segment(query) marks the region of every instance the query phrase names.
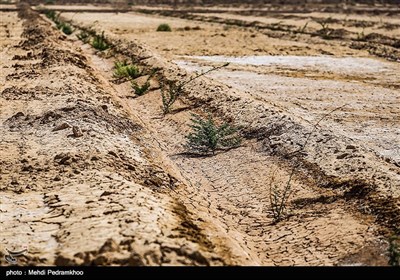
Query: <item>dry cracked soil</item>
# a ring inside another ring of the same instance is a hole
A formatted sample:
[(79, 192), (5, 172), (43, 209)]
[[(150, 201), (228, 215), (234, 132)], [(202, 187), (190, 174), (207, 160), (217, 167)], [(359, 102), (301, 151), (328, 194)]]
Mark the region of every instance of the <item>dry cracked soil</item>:
[[(400, 116), (398, 20), (389, 15), (378, 17), (357, 14), (345, 16), (319, 12), (266, 15), (262, 10), (231, 9), (226, 11), (156, 9), (146, 6), (124, 13), (85, 11), (85, 7), (67, 7), (60, 18), (73, 24), (74, 33), (66, 36), (38, 9), (22, 3), (13, 11), (0, 11), (1, 24), (0, 129), (0, 211), (1, 219), (0, 264), (5, 265), (6, 249), (17, 250), (28, 246), (28, 252), (18, 260), (21, 265), (378, 265), (388, 264), (388, 237), (399, 232), (400, 218)], [(210, 112), (218, 122), (228, 121), (240, 127), (243, 141), (238, 148), (218, 152), (212, 156), (196, 156), (186, 153), (185, 144), (192, 112), (203, 116)], [(187, 80), (197, 71), (206, 70), (223, 62), (230, 62), (229, 66), (194, 80), (185, 87), (171, 114), (162, 115), (160, 91), (165, 83)], [(148, 93), (136, 97), (129, 80), (117, 79), (113, 74), (115, 60), (133, 60), (143, 75), (134, 81), (138, 84), (150, 83)], [(291, 191), (284, 220), (275, 223), (271, 210), (271, 185), (283, 189), (291, 177)], [(76, 38), (82, 30), (104, 32), (111, 49), (98, 51)], [(174, 28), (172, 32), (156, 32), (157, 25), (167, 22)], [(331, 26), (321, 32), (320, 19), (325, 19)], [(361, 31), (372, 36), (357, 37)]]

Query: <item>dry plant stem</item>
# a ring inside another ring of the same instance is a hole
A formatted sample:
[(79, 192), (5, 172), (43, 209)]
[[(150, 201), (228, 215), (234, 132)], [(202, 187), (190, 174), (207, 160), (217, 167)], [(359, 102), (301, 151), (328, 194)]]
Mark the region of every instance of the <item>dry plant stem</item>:
[(185, 81), (181, 83), (176, 86), (172, 87), (171, 83), (169, 87), (169, 91), (168, 95), (164, 94), (164, 86), (162, 86), (161, 94), (163, 106), (163, 112), (164, 116), (170, 112), (172, 106), (182, 93), (182, 88), (189, 83), (198, 78), (211, 72), (227, 66), (230, 64), (226, 63), (220, 66), (214, 67), (195, 76), (191, 78), (187, 81)]
[(297, 164), (293, 167), (286, 185), (284, 189), (284, 193), (283, 193), (281, 202), (278, 209), (279, 213), (282, 213), (285, 207), (286, 209), (285, 205), (290, 196), (291, 192), (291, 182), (293, 177), (296, 170), (299, 165)]
[(220, 66), (214, 67), (193, 77), (187, 81), (182, 83), (177, 87), (181, 88), (187, 84), (198, 78), (211, 72), (216, 70), (220, 69), (229, 65), (229, 63), (226, 63)]
[(302, 151), (303, 151), (312, 135), (314, 133), (318, 126), (321, 121), (322, 121), (328, 116), (334, 112), (339, 110), (343, 108), (348, 105), (347, 103), (334, 109), (330, 111), (321, 117), (318, 121), (318, 122), (313, 125), (313, 129), (312, 130), (307, 137), (306, 140), (299, 150), (293, 152), (288, 155), (290, 156), (294, 155), (296, 154)]
[[(274, 217), (273, 223), (279, 222), (282, 218), (283, 213), (286, 207), (286, 204), (291, 194), (291, 183), (294, 175), (300, 165), (298, 161), (292, 168), (287, 182), (284, 188), (283, 194), (279, 197), (274, 197), (273, 201), (272, 196), (274, 176), (270, 185), (270, 201), (272, 210)], [(306, 140), (299, 150), (296, 151), (289, 155), (294, 155), (303, 151), (308, 143), (311, 136), (315, 131), (321, 121), (334, 112), (343, 108), (349, 104), (345, 104), (332, 110), (321, 117), (313, 126), (313, 128), (306, 139)], [(278, 203), (277, 199), (281, 200)], [(276, 205), (279, 203), (279, 206)]]

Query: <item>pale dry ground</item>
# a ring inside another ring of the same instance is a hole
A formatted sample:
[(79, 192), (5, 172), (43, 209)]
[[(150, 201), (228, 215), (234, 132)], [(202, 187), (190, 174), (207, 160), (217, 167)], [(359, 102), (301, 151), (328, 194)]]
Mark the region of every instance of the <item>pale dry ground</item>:
[(5, 9), (14, 8), (12, 9), (16, 8), (16, 5), (8, 4), (9, 5), (1, 4), (0, 5), (0, 10)]
[[(324, 207), (325, 203), (311, 203), (309, 212), (303, 208), (299, 210), (297, 218), (272, 227), (269, 211), (268, 184), (271, 180), (271, 175), (275, 169), (285, 169), (277, 159), (259, 153), (260, 147), (259, 143), (249, 143), (243, 148), (211, 158), (189, 159), (176, 155), (183, 151), (184, 136), (186, 132), (191, 110), (175, 114), (163, 121), (159, 121), (160, 99), (158, 91), (153, 91), (143, 97), (129, 100), (132, 95), (128, 84), (118, 85), (120, 97), (126, 97), (130, 108), (135, 108), (143, 121), (153, 132), (154, 138), (158, 141), (163, 152), (175, 163), (176, 167), (190, 183), (190, 187), (180, 190), (183, 201), (186, 196), (192, 209), (198, 213), (207, 213), (221, 222), (229, 235), (237, 239), (239, 244), (243, 242), (247, 252), (262, 264), (337, 264), (350, 255), (351, 241), (343, 236), (361, 236), (369, 227), (364, 228), (357, 226), (357, 220), (361, 217), (354, 218), (354, 213), (345, 208), (341, 200)], [(206, 40), (202, 34), (224, 28), (217, 25), (156, 16), (145, 16), (131, 13), (123, 15), (110, 15), (104, 22), (93, 14), (78, 14), (73, 17), (74, 23), (90, 26), (99, 31), (104, 29), (112, 40), (123, 38), (143, 46), (149, 46), (150, 51), (142, 57), (152, 56), (153, 66), (163, 65), (171, 72), (176, 71), (171, 65), (164, 61), (164, 57), (170, 58), (182, 53), (196, 54), (200, 47), (191, 45), (197, 40)], [(215, 39), (211, 35), (203, 46), (231, 54), (235, 52), (250, 53), (249, 48), (243, 50), (239, 44), (230, 44), (229, 35), (233, 38), (242, 31), (248, 37), (248, 32), (240, 28), (227, 29), (228, 37), (221, 36)], [(312, 185), (296, 181), (293, 186), (296, 194), (292, 200), (313, 200), (319, 197), (333, 194)], [(172, 33), (157, 34), (154, 30), (158, 24), (166, 21), (176, 28)], [(107, 73), (109, 79), (112, 79), (113, 60), (97, 62), (97, 66)], [(203, 84), (201, 91), (210, 86), (209, 92), (220, 92), (221, 97), (225, 95), (226, 87), (213, 89), (214, 84), (202, 80), (196, 87)], [(275, 106), (286, 112), (291, 103), (279, 104), (263, 99), (253, 98), (258, 101), (265, 102), (262, 106)], [(254, 95), (234, 85), (235, 94), (243, 98), (243, 104)], [(227, 82), (226, 78), (234, 74), (222, 71), (214, 74), (218, 81)], [(380, 259), (373, 252), (380, 252), (375, 245), (364, 246), (373, 259)], [(199, 23), (200, 30), (180, 31), (179, 28), (186, 26), (196, 27)], [(287, 179), (287, 171), (278, 174), (280, 185)], [(175, 49), (161, 49), (168, 42), (175, 42)], [(328, 232), (338, 232), (337, 228), (344, 229), (342, 233), (330, 236)], [(294, 86), (288, 77), (287, 87)], [(249, 83), (255, 77), (248, 73)], [(173, 40), (180, 35), (185, 40)], [(222, 108), (230, 105), (217, 103)], [(321, 221), (328, 216), (330, 222)], [(379, 244), (372, 241), (363, 240), (367, 243)], [(95, 25), (90, 25), (94, 20), (99, 20)], [(246, 116), (251, 118), (251, 113), (246, 111)], [(345, 224), (340, 223), (345, 215)], [(316, 51), (309, 48), (304, 52)], [(334, 166), (338, 163), (326, 162)], [(65, 14), (66, 19), (73, 15)], [(290, 116), (295, 112), (289, 110)], [(356, 152), (351, 155), (357, 158)], [(235, 65), (230, 70), (235, 71)], [(272, 81), (277, 76), (271, 76)], [(353, 213), (348, 216), (344, 213)], [(310, 227), (305, 226), (309, 222)], [(332, 84), (331, 89), (336, 85)]]
[[(284, 133), (273, 138), (288, 143), (303, 141), (311, 124), (293, 115), (290, 99), (280, 104), (261, 98), (262, 93), (250, 94), (233, 83), (228, 87), (224, 78), (203, 78), (193, 83), (182, 102), (176, 105), (183, 110), (162, 119), (158, 76), (152, 79), (152, 90), (144, 96), (134, 99), (129, 83), (113, 84), (113, 65), (115, 58), (106, 58), (80, 42), (72, 35), (69, 40), (53, 34), (43, 45), (33, 47), (34, 58), (11, 60), (15, 54), (25, 55), (29, 52), (16, 44), (21, 40), (20, 27), (10, 32), (15, 40), (6, 42), (7, 49), (2, 50), (2, 70), (9, 71), (1, 90), (1, 115), (3, 144), (1, 148), (2, 226), (7, 236), (1, 236), (4, 245), (19, 246), (22, 239), (28, 241), (33, 253), (26, 263), (45, 264), (161, 264), (222, 264), (293, 265), (386, 264), (386, 244), (382, 235), (386, 229), (368, 203), (348, 189), (325, 186), (301, 173), (295, 175), (290, 206), (292, 216), (276, 225), (272, 223), (269, 198), (269, 185), (275, 171), (276, 183), (281, 186), (286, 182), (291, 162), (265, 152), (269, 144), (250, 137), (240, 148), (220, 153), (213, 157), (189, 157), (182, 154), (191, 113), (213, 110), (221, 117), (233, 117), (250, 129), (255, 129), (274, 114), (283, 124)], [(183, 54), (192, 55), (205, 54), (214, 47), (221, 52), (251, 54), (251, 48), (243, 49), (233, 43), (238, 28), (229, 29), (229, 36), (206, 41), (206, 49), (198, 52), (191, 39), (205, 40), (197, 32), (224, 30), (222, 26), (167, 18), (179, 27), (200, 25), (203, 29), (159, 34), (154, 31), (158, 24), (166, 21), (164, 17), (129, 14), (120, 17), (123, 23), (117, 23), (118, 16), (99, 14), (84, 14), (86, 18), (76, 15), (74, 20), (89, 27), (97, 18), (96, 30), (105, 30), (112, 40), (120, 39), (123, 28), (134, 30), (123, 39), (136, 42), (140, 47), (123, 42), (122, 47), (133, 55), (149, 57), (141, 67), (162, 66), (162, 75), (177, 80), (188, 75), (164, 57), (178, 59)], [(329, 147), (322, 146), (318, 152), (327, 164), (323, 171), (339, 166), (338, 177), (356, 177), (348, 170), (361, 162), (361, 154), (366, 155), (364, 173), (371, 173), (371, 168), (379, 164), (377, 184), (385, 187), (398, 169), (377, 159), (356, 142), (356, 151), (349, 151), (350, 159), (343, 158), (350, 166), (341, 166), (331, 160), (331, 149), (337, 149), (341, 156), (347, 149), (348, 139), (324, 128), (323, 135), (314, 135)], [(84, 135), (77, 138), (71, 136), (71, 128), (52, 132), (54, 127), (64, 121), (81, 127)], [(179, 41), (178, 50), (156, 50), (169, 40)], [(307, 54), (319, 51), (299, 48), (289, 52)], [(281, 78), (294, 76), (278, 70), (275, 74)], [(190, 98), (201, 101), (199, 106), (191, 106)], [(236, 73), (235, 65), (221, 75)], [(243, 69), (252, 77), (259, 73), (250, 69)], [(146, 37), (154, 36), (152, 44), (146, 44)], [(290, 128), (308, 125), (297, 132)], [(51, 29), (43, 22), (41, 31)], [(322, 76), (317, 69), (311, 73), (315, 76)], [(10, 22), (18, 22), (14, 13)], [(144, 30), (136, 32), (134, 26), (139, 26)], [(290, 48), (297, 44), (286, 41)], [(137, 82), (142, 83), (146, 77), (140, 77)], [(223, 41), (231, 35), (233, 41)], [(248, 36), (245, 29), (241, 35)], [(137, 24), (127, 26), (130, 21)], [(344, 80), (350, 78), (342, 74)]]
[[(109, 83), (92, 67), (90, 62), (73, 43), (51, 28), (48, 22), (36, 19), (28, 13), (23, 14), (25, 21), (21, 21), (15, 13), (0, 13), (8, 32), (1, 32), (1, 83), (0, 106), (0, 172), (0, 244), (1, 264), (6, 264), (4, 260), (6, 249), (19, 250), (25, 246), (29, 248), (28, 254), (18, 260), (22, 264), (45, 265), (195, 265), (255, 264), (242, 250), (236, 249), (229, 236), (218, 230), (218, 223), (212, 223), (206, 218), (198, 222), (178, 199), (169, 194), (172, 189), (184, 184), (179, 180), (179, 174), (174, 175), (154, 162), (158, 152), (139, 143), (141, 138), (148, 138), (147, 129), (141, 126), (140, 120), (124, 109)], [(79, 127), (83, 135), (75, 135), (73, 126)], [(209, 232), (204, 233), (201, 223), (205, 223)]]
[[(361, 34), (367, 35), (374, 32), (388, 36), (392, 36), (400, 39), (400, 30), (399, 26), (389, 30), (384, 28), (384, 24), (393, 24), (400, 25), (400, 21), (397, 17), (362, 15), (349, 15), (326, 13), (321, 13), (313, 12), (315, 13), (300, 14), (302, 13), (279, 14), (279, 16), (273, 15), (267, 17), (263, 16), (248, 16), (226, 13), (205, 13), (207, 14), (193, 13), (193, 15), (210, 17), (214, 17), (226, 19), (236, 19), (248, 22), (252, 22), (256, 21), (268, 24), (281, 24), (294, 26), (296, 28), (300, 29), (304, 27), (304, 31), (315, 31), (320, 29), (323, 27), (317, 21), (329, 21), (329, 19), (340, 20), (343, 22), (339, 23), (327, 23), (329, 28), (344, 28), (349, 31)], [(347, 23), (346, 21), (360, 22), (358, 26), (351, 26), (350, 23), (343, 25)], [(364, 27), (362, 22), (366, 22)]]
[[(290, 17), (299, 17), (305, 20), (309, 20), (314, 18), (329, 19), (327, 18), (342, 20), (354, 20), (362, 22), (366, 22), (370, 21), (381, 24), (387, 23), (391, 23), (400, 24), (400, 20), (396, 17), (384, 15), (352, 14), (346, 14), (322, 12), (300, 13), (293, 12), (291, 13), (286, 13), (272, 14), (268, 17), (262, 16), (240, 15), (240, 13), (236, 14), (232, 13), (213, 13), (205, 13), (208, 16), (212, 16), (228, 18), (232, 18), (241, 19), (249, 21), (255, 21), (253, 20), (262, 21), (268, 23), (273, 23), (278, 21), (282, 21), (282, 23), (288, 23), (303, 26), (304, 22), (295, 21)], [(204, 13), (196, 13), (199, 15), (203, 15)]]
[[(209, 56), (221, 54), (225, 56), (218, 59), (219, 62), (229, 61), (229, 56), (238, 56), (251, 55), (255, 56), (250, 63), (237, 63), (233, 62), (228, 71), (212, 74), (215, 78), (266, 102), (275, 104), (303, 121), (314, 123), (324, 114), (345, 104), (346, 108), (330, 116), (325, 124), (344, 136), (352, 138), (365, 148), (400, 165), (399, 121), (400, 95), (399, 64), (372, 57), (365, 51), (355, 50), (335, 40), (308, 39), (315, 40), (315, 44), (288, 38), (273, 38), (255, 31), (250, 28), (234, 27), (225, 28), (222, 24), (202, 22), (176, 18), (146, 15), (134, 13), (101, 15), (93, 13), (71, 14), (65, 13), (64, 17), (89, 27), (95, 21), (94, 27), (116, 37), (136, 41), (165, 57), (178, 60), (185, 64), (183, 60), (200, 62), (194, 56), (207, 54)], [(283, 62), (262, 63), (251, 66), (252, 62), (257, 62), (257, 55), (281, 55)], [(175, 31), (161, 33), (155, 31), (158, 24), (168, 22)], [(317, 55), (328, 51), (336, 55), (322, 57), (319, 63)], [(194, 27), (199, 26), (200, 30), (181, 31), (185, 26)], [(221, 13), (219, 17), (236, 18), (236, 15)], [(354, 18), (367, 21), (369, 17), (356, 16)], [(390, 22), (394, 18), (384, 17), (382, 22)], [(285, 55), (297, 55), (292, 60), (289, 56), (285, 61)], [(216, 61), (207, 57), (202, 60)], [(281, 19), (282, 23), (286, 24), (287, 19)], [(244, 17), (252, 21), (252, 16)], [(268, 22), (276, 20), (267, 18)], [(207, 17), (206, 13), (201, 15)]]
[[(67, 19), (72, 19), (78, 23), (92, 26), (118, 36), (127, 40), (138, 40), (152, 50), (160, 53), (167, 58), (172, 58), (177, 55), (222, 55), (231, 56), (254, 55), (316, 55), (323, 54), (328, 52), (337, 55), (356, 55), (361, 53), (364, 56), (368, 56), (368, 52), (356, 50), (330, 42), (310, 39), (310, 42), (306, 42), (273, 38), (255, 30), (237, 27), (226, 26), (215, 23), (205, 23), (201, 21), (197, 21), (168, 17), (145, 15), (131, 12), (118, 14), (114, 13), (63, 13), (63, 17)], [(157, 26), (162, 23), (168, 23), (174, 31), (172, 32), (156, 32)], [(180, 30), (186, 27), (195, 28), (200, 26), (200, 30), (192, 30), (188, 31)], [(309, 47), (311, 42), (314, 47)], [(97, 24), (101, 21), (101, 25)]]
[[(382, 255), (371, 252), (380, 252), (380, 240), (373, 235), (377, 229), (367, 217), (360, 219), (347, 212), (345, 204), (340, 200), (327, 206), (323, 204), (311, 204), (305, 208), (296, 209), (293, 219), (276, 225), (271, 224), (269, 193), (269, 182), (275, 172), (276, 184), (284, 184), (288, 176), (288, 167), (275, 158), (259, 153), (260, 145), (250, 141), (244, 147), (211, 157), (189, 158), (179, 154), (185, 151), (184, 145), (190, 117), (190, 111), (179, 113), (160, 121), (160, 98), (159, 91), (155, 90), (142, 97), (131, 100), (129, 85), (126, 83), (115, 86), (118, 96), (138, 115), (151, 133), (153, 139), (145, 139), (146, 143), (157, 142), (165, 159), (172, 160), (172, 168), (178, 170), (189, 183), (186, 187), (177, 189), (179, 196), (188, 208), (203, 218), (210, 217), (215, 222), (222, 224), (223, 230), (236, 241), (247, 254), (260, 265), (330, 265), (346, 263), (347, 257), (357, 254), (362, 247), (374, 257), (362, 260), (369, 263), (382, 262)], [(311, 201), (323, 195), (335, 195), (330, 192), (322, 191), (317, 187), (295, 180), (293, 184), (293, 201)], [(94, 66), (103, 71), (106, 78), (112, 80), (113, 60), (100, 59), (93, 57)], [(140, 77), (137, 82), (144, 81)]]
[[(221, 71), (211, 74), (210, 76), (249, 94), (260, 100), (272, 103), (300, 119), (310, 123), (315, 123), (325, 114), (341, 106), (346, 105), (342, 110), (331, 114), (324, 120), (324, 126), (329, 127), (337, 133), (352, 139), (359, 145), (374, 152), (379, 156), (400, 164), (400, 92), (399, 88), (392, 89), (391, 86), (398, 84), (399, 64), (372, 60), (340, 59), (320, 58), (321, 63), (325, 60), (327, 65), (302, 67), (301, 63), (296, 63), (296, 58), (286, 60), (265, 66), (249, 67), (233, 63), (228, 71)], [(287, 70), (294, 72), (298, 70), (303, 71), (305, 77), (287, 77), (271, 73)], [(199, 67), (197, 63), (191, 64), (178, 61), (184, 68), (192, 70), (207, 70), (209, 66)], [(311, 57), (300, 59), (301, 62), (314, 59)], [(214, 58), (204, 57), (206, 61)], [(223, 62), (230, 58), (221, 58)], [(307, 77), (308, 73), (312, 78)]]
[(39, 5), (33, 8), (37, 10), (44, 9), (53, 9), (58, 11), (59, 10), (61, 11), (65, 9), (68, 10), (88, 10), (86, 9), (95, 10), (107, 10), (113, 7), (111, 6), (99, 6), (89, 4), (85, 5)]

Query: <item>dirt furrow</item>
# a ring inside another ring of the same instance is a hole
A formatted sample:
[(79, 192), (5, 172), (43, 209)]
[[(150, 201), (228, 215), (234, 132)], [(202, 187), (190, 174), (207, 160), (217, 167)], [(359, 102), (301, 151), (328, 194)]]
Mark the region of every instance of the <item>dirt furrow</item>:
[[(10, 42), (6, 54), (2, 57), (1, 66), (7, 69), (7, 83), (2, 85), (0, 98), (1, 106), (1, 211), (1, 263), (5, 264), (3, 256), (7, 248), (17, 250), (23, 247), (29, 247), (28, 254), (18, 260), (20, 264), (71, 265), (219, 265), (238, 262), (230, 254), (230, 250), (215, 252), (213, 243), (194, 222), (192, 215), (180, 202), (169, 195), (170, 189), (182, 184), (176, 178), (154, 162), (147, 149), (134, 139), (146, 134), (138, 120), (127, 114), (108, 91), (110, 87), (94, 70), (85, 56), (63, 35), (54, 29), (27, 5), (21, 3), (18, 16), (22, 21), (23, 31), (14, 35), (22, 38)], [(11, 20), (15, 25), (17, 18), (13, 15)], [(42, 78), (36, 80), (36, 74)]]
[[(277, 183), (283, 185), (287, 179), (291, 167), (275, 157), (269, 156), (262, 152), (263, 148), (260, 142), (249, 140), (243, 147), (211, 157), (192, 157), (182, 154), (185, 150), (184, 145), (191, 112), (201, 113), (202, 109), (206, 109), (208, 105), (191, 110), (187, 103), (179, 105), (184, 111), (162, 118), (160, 93), (156, 88), (144, 96), (132, 99), (128, 83), (113, 86), (121, 100), (125, 100), (134, 115), (138, 115), (146, 128), (150, 131), (152, 139), (141, 139), (145, 143), (154, 143), (164, 155), (160, 161), (165, 163), (181, 175), (187, 183), (185, 187), (175, 189), (177, 197), (193, 212), (197, 213), (202, 219), (220, 223), (225, 231), (256, 263), (266, 265), (302, 265), (309, 264), (330, 265), (346, 263), (347, 258), (358, 253), (362, 247), (367, 247), (371, 251), (384, 251), (377, 229), (368, 216), (362, 218), (350, 207), (346, 206), (347, 200), (333, 191), (324, 189), (298, 176), (293, 184), (294, 194), (292, 199), (293, 209), (293, 216), (284, 222), (273, 224), (270, 211), (269, 190), (271, 176), (275, 173)], [(95, 68), (105, 71), (104, 76), (112, 80), (113, 66), (113, 59), (93, 59)], [(367, 263), (385, 262), (383, 258), (362, 260)], [(322, 198), (336, 195), (336, 198), (325, 202)], [(307, 207), (301, 202), (308, 201)], [(215, 86), (206, 82), (210, 87)]]
[(250, 18), (240, 17), (238, 19), (233, 15), (228, 14), (221, 16), (218, 14), (199, 14), (188, 12), (178, 12), (171, 10), (139, 10), (139, 12), (178, 18), (187, 19), (193, 21), (222, 24), (228, 26), (234, 26), (242, 28), (253, 29), (270, 37), (299, 42), (306, 42), (309, 44), (317, 44), (322, 46), (326, 54), (331, 54), (325, 50), (330, 48), (334, 45), (343, 47), (345, 43), (349, 49), (366, 50), (372, 55), (393, 61), (400, 62), (400, 41), (398, 37), (391, 37), (372, 32), (366, 36), (363, 29), (360, 33), (350, 31), (343, 28), (333, 28), (329, 27), (330, 19), (318, 20), (315, 22), (322, 22), (319, 29), (307, 27), (312, 20), (305, 22), (303, 26), (290, 25), (286, 25), (281, 22), (264, 23)]
[[(105, 34), (111, 49), (101, 52), (75, 38), (80, 29), (92, 31), (91, 23), (82, 23), (82, 17), (72, 22), (76, 29), (71, 37), (62, 34), (49, 19), (31, 10), (27, 4), (18, 4), (19, 14), (7, 13), (6, 29), (1, 29), (1, 69), (6, 75), (0, 78), (0, 141), (1, 242), (0, 255), (2, 265), (5, 249), (29, 246), (29, 254), (19, 260), (22, 264), (69, 265), (374, 265), (387, 265), (387, 237), (399, 231), (400, 219), (400, 174), (397, 164), (378, 157), (374, 152), (323, 121), (314, 126), (318, 116), (306, 120), (289, 108), (290, 102), (275, 104), (270, 96), (253, 94), (235, 85), (204, 77), (195, 80), (185, 87), (171, 114), (162, 115), (160, 87), (167, 82), (188, 80), (192, 74), (167, 59), (142, 42), (131, 37), (120, 38), (118, 30)], [(226, 121), (240, 126), (244, 141), (240, 147), (211, 155), (195, 156), (188, 153), (185, 144), (192, 112), (203, 116), (210, 112), (218, 122)], [(149, 78), (150, 90), (142, 96), (135, 96), (130, 81), (116, 79), (113, 75), (115, 60), (131, 59), (144, 72), (134, 81), (141, 85)], [(274, 221), (271, 209), (270, 186), (284, 188), (295, 166), (287, 215), (279, 222)], [(165, 19), (148, 16), (149, 21), (156, 23)], [(136, 14), (128, 14), (121, 17), (129, 22)], [(100, 23), (95, 31), (100, 32), (103, 27)], [(393, 93), (396, 89), (388, 88), (386, 92)]]

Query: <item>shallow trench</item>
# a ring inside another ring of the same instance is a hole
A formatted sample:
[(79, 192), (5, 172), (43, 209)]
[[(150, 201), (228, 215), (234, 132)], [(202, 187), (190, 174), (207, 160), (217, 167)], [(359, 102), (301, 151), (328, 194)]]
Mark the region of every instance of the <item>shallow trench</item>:
[[(188, 129), (190, 114), (194, 112), (201, 113), (202, 109), (187, 109), (163, 118), (160, 109), (160, 93), (156, 86), (148, 93), (141, 97), (132, 98), (133, 94), (128, 82), (113, 86), (124, 107), (141, 120), (150, 133), (152, 138), (140, 139), (144, 143), (157, 148), (159, 161), (182, 176), (186, 183), (184, 188), (178, 188), (170, 195), (178, 197), (191, 212), (195, 213), (201, 220), (206, 221), (202, 226), (207, 235), (215, 234), (212, 223), (220, 225), (222, 230), (238, 245), (236, 249), (245, 251), (251, 263), (262, 265), (331, 265), (346, 264), (348, 258), (352, 257), (351, 261), (370, 264), (385, 263), (384, 250), (375, 225), (366, 217), (362, 217), (346, 205), (346, 201), (342, 199), (323, 199), (329, 197), (335, 197), (335, 193), (306, 182), (299, 177), (293, 182), (292, 215), (289, 219), (273, 225), (270, 212), (269, 189), (271, 177), (275, 176), (276, 183), (283, 185), (287, 180), (290, 167), (277, 158), (262, 153), (260, 145), (257, 141), (247, 141), (240, 148), (220, 153), (213, 157), (188, 157), (182, 154), (185, 150), (183, 146)], [(85, 44), (82, 48), (91, 59), (94, 68), (99, 70), (106, 79), (113, 80), (113, 59), (100, 58)], [(364, 256), (376, 251), (371, 258)], [(138, 78), (138, 83), (143, 82), (144, 78)], [(182, 104), (178, 105), (183, 108), (188, 105)], [(310, 202), (304, 204), (299, 201)]]

